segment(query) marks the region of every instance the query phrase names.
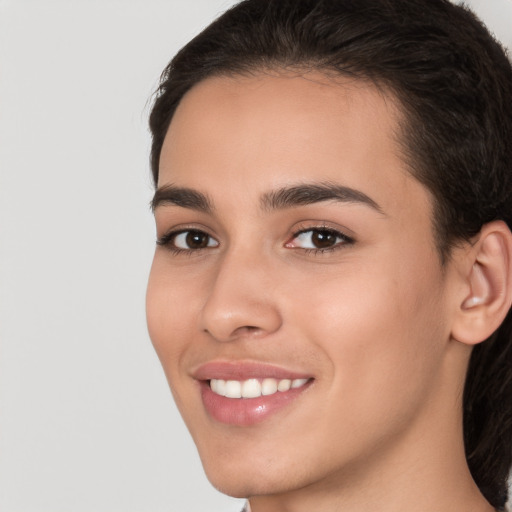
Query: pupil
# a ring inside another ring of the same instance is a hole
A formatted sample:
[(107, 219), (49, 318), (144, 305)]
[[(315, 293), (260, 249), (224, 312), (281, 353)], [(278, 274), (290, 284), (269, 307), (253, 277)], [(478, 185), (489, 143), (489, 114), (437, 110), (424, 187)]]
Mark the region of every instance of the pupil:
[(314, 245), (318, 248), (325, 248), (332, 247), (336, 242), (336, 235), (329, 231), (324, 230), (322, 231), (315, 231), (312, 236), (312, 241)]
[(208, 243), (208, 235), (197, 231), (190, 231), (186, 237), (186, 241), (187, 245), (191, 248), (203, 248), (207, 247)]

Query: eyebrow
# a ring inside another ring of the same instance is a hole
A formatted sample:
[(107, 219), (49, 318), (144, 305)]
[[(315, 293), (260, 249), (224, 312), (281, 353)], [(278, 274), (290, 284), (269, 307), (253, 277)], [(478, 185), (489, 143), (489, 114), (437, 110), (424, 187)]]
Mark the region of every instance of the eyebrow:
[(334, 183), (327, 182), (325, 183), (301, 184), (289, 187), (286, 187), (264, 194), (261, 199), (261, 204), (264, 209), (268, 210), (283, 209), (312, 204), (327, 201), (336, 201), (346, 203), (359, 203), (368, 206), (382, 214), (384, 213), (381, 207), (371, 198), (361, 191)]
[(166, 185), (157, 189), (150, 204), (152, 211), (154, 212), (158, 206), (167, 204), (195, 210), (206, 213), (211, 213), (213, 209), (212, 204), (208, 197), (204, 194), (193, 189), (171, 185)]
[[(371, 198), (361, 191), (341, 185), (327, 182), (327, 183), (302, 184), (286, 187), (263, 194), (260, 199), (261, 207), (265, 210), (279, 210), (328, 201), (336, 201), (346, 203), (359, 203), (370, 207), (380, 213), (384, 213), (380, 206)], [(157, 189), (151, 202), (151, 208), (153, 212), (161, 205), (167, 204), (211, 214), (214, 208), (208, 196), (194, 189), (183, 187), (178, 187), (171, 184), (163, 186)]]

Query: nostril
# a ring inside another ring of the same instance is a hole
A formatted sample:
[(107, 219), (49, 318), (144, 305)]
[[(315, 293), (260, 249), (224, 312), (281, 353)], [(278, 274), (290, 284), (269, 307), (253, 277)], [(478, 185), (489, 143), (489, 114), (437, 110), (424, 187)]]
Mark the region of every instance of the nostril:
[[(246, 337), (256, 337), (261, 334), (264, 335), (264, 330), (257, 326), (247, 325), (249, 326), (241, 326), (237, 328), (232, 332), (223, 337), (226, 341), (230, 341), (241, 338)], [(219, 339), (219, 332), (215, 337), (215, 329), (213, 329), (213, 333), (210, 329), (206, 328), (202, 331)]]
[(250, 326), (242, 326), (238, 328), (237, 328), (233, 334), (236, 336), (251, 335), (253, 336), (259, 332), (262, 332), (262, 329), (256, 326), (252, 326), (248, 325)]

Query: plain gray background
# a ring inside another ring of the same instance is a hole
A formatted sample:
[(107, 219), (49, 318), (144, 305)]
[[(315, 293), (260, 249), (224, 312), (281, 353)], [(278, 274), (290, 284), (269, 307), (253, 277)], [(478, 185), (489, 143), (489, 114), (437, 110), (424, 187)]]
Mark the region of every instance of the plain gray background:
[[(148, 205), (152, 192), (148, 166), (149, 138), (146, 126), (148, 101), (163, 67), (178, 48), (233, 2), (227, 0), (0, 0), (0, 510), (8, 512), (159, 512), (233, 512), (239, 510), (242, 502), (220, 495), (206, 482), (194, 447), (174, 407), (163, 373), (147, 337), (144, 314), (145, 286), (154, 244), (154, 229)], [(512, 48), (512, 0), (473, 0), (472, 4), (502, 40)]]

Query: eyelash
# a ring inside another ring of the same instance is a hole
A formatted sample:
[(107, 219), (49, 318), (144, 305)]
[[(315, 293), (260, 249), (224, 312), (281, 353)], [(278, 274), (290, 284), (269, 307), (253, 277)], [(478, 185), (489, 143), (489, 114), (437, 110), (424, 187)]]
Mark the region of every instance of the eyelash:
[(210, 246), (199, 248), (191, 248), (185, 249), (177, 247), (174, 244), (177, 237), (183, 234), (188, 233), (192, 233), (206, 236), (209, 240), (215, 240), (213, 237), (203, 230), (190, 228), (188, 229), (182, 229), (175, 231), (171, 231), (158, 238), (156, 242), (158, 246), (162, 246), (168, 249), (172, 253), (176, 255), (188, 254), (190, 255), (193, 253), (198, 252), (205, 248), (209, 248)]
[[(351, 237), (336, 229), (325, 226), (319, 226), (315, 227), (305, 227), (294, 232), (288, 242), (285, 243), (285, 247), (292, 249), (301, 249), (306, 254), (320, 254), (327, 253), (342, 249), (343, 246), (352, 244), (356, 241)], [(213, 248), (218, 247), (219, 242), (206, 232), (202, 230), (189, 228), (191, 229), (182, 229), (175, 231), (170, 231), (157, 239), (157, 245), (165, 247), (175, 255), (189, 254), (196, 253), (204, 249)], [(290, 244), (301, 235), (310, 232), (322, 232), (333, 236), (337, 239), (341, 239), (341, 241), (332, 246), (324, 248), (311, 248), (291, 247)], [(183, 249), (175, 246), (174, 243), (177, 237), (186, 233), (193, 233), (208, 237), (208, 244), (212, 239), (218, 244), (215, 246), (208, 246), (204, 247)]]
[[(323, 225), (321, 226), (305, 227), (296, 231), (285, 245), (291, 249), (301, 249), (306, 254), (311, 254), (316, 255), (333, 252), (342, 249), (344, 246), (352, 244), (356, 242), (353, 238), (338, 230), (327, 226)], [(289, 246), (293, 241), (302, 235), (309, 232), (324, 233), (332, 236), (342, 241), (335, 243), (335, 245), (323, 248), (306, 248), (296, 247), (296, 248)]]

